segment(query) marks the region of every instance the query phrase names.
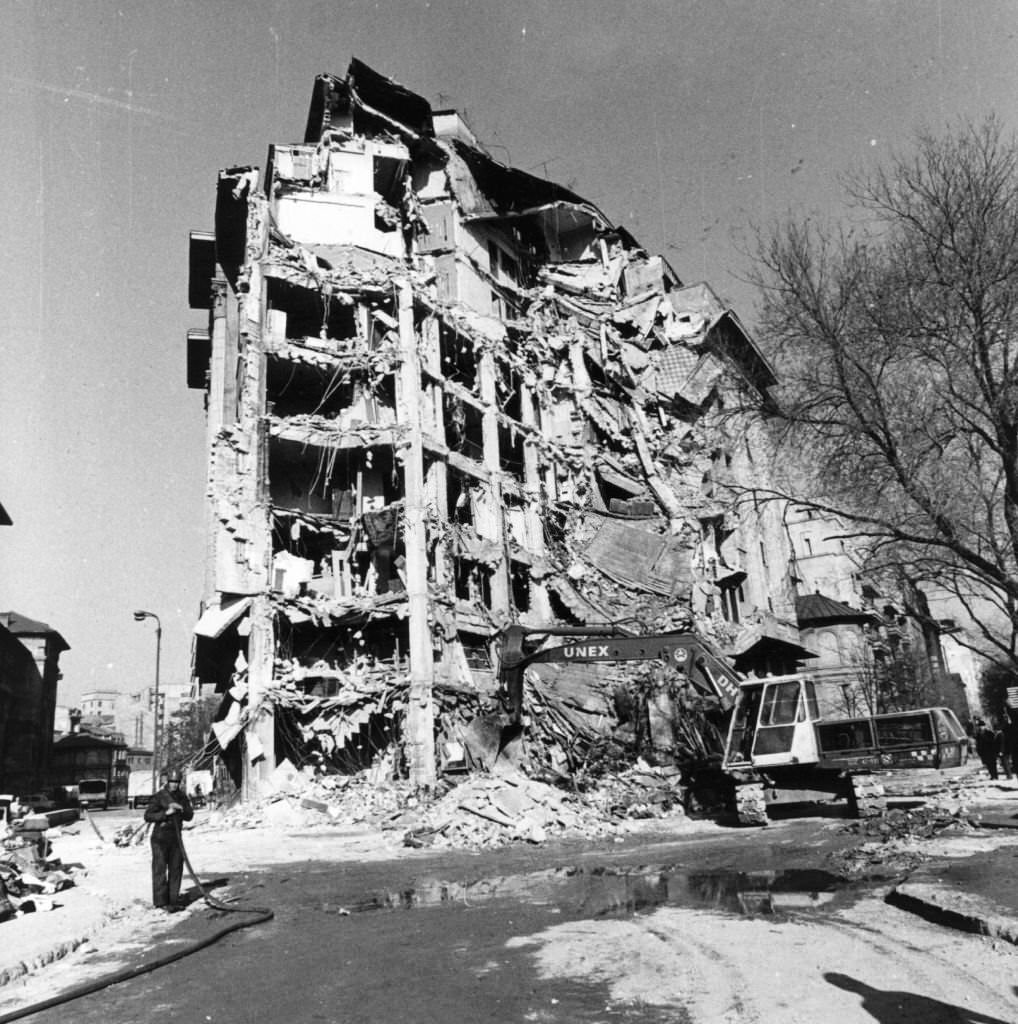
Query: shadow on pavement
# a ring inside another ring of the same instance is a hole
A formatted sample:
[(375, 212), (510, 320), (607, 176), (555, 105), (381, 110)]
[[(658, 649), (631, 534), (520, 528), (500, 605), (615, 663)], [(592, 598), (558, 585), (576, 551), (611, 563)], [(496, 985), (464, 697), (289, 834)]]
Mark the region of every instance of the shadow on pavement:
[(844, 990), (858, 994), (862, 997), (862, 1006), (874, 1019), (882, 1024), (956, 1024), (1010, 1024), (1005, 1019), (990, 1016), (968, 1008), (915, 993), (896, 990), (883, 990), (875, 988), (847, 975), (835, 972), (826, 972), (824, 978), (831, 984)]
[[(202, 891), (197, 885), (192, 885), (187, 889), (181, 891), (179, 898), (180, 905), (185, 906), (189, 906), (193, 903), (200, 901), (204, 898)], [(210, 892), (228, 885), (229, 879), (225, 878), (218, 878), (201, 884), (206, 892)]]

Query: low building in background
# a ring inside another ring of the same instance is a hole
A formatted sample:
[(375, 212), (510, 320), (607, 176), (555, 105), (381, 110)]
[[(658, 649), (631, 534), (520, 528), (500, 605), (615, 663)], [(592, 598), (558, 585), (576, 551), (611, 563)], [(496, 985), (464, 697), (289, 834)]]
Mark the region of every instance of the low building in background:
[(970, 716), (970, 703), (944, 660), (942, 627), (931, 613), (926, 594), (906, 581), (865, 571), (867, 548), (838, 518), (793, 505), (786, 508), (785, 519), (793, 554), (792, 573), (796, 589), (796, 617), (803, 641), (817, 655), (805, 664), (824, 683), (825, 708), (836, 714), (872, 714), (924, 706), (949, 706), (964, 723)]
[[(121, 733), (130, 746), (151, 749), (154, 743), (154, 690), (151, 685), (136, 690), (126, 691), (110, 689), (88, 691), (81, 696), (77, 710), (80, 714), (79, 729), (101, 735), (110, 731)], [(192, 696), (192, 685), (164, 684), (159, 687), (162, 703), (163, 726)]]
[(119, 805), (127, 803), (129, 773), (128, 748), (122, 735), (114, 733), (107, 736), (100, 736), (85, 732), (73, 732), (62, 737), (53, 744), (49, 787), (77, 787), (85, 780), (101, 780), (106, 783), (109, 805)]

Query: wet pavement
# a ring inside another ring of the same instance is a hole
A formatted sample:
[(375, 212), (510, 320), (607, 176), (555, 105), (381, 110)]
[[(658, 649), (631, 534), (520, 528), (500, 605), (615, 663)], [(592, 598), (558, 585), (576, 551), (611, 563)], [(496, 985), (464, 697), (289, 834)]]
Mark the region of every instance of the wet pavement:
[[(542, 959), (559, 935), (580, 944), (572, 959), (606, 955), (594, 947), (599, 935), (622, 929), (609, 964), (639, 965), (653, 953), (631, 944), (657, 934), (669, 936), (667, 955), (683, 963), (673, 944), (694, 937), (686, 961), (712, 919), (724, 937), (738, 927), (754, 926), (754, 941), (774, 941), (786, 927), (818, 947), (845, 928), (844, 915), (859, 903), (882, 903), (874, 883), (848, 882), (828, 871), (807, 867), (755, 870), (709, 866), (730, 856), (721, 843), (652, 844), (653, 853), (674, 853), (676, 860), (638, 861), (649, 849), (606, 850), (560, 851), (550, 867), (533, 866), (542, 859), (516, 850), (509, 856), (458, 857), (450, 864), (416, 861), (370, 865), (293, 864), (277, 871), (230, 878), (230, 892), (243, 904), (271, 905), (277, 913), (273, 921), (231, 936), (171, 966), (31, 1018), (41, 1024), (66, 1020), (70, 1008), (79, 1024), (179, 1021), (248, 1022), (255, 1007), (259, 1019), (356, 1023), (407, 1019), (422, 1024), (454, 1021), (635, 1022), (686, 1024), (714, 1019), (686, 1012), (681, 1005), (658, 1006), (618, 992), (616, 965), (585, 977), (553, 976)], [(771, 859), (790, 840), (796, 857), (807, 859), (816, 830), (797, 826), (783, 836), (756, 834), (735, 860), (742, 862)], [(198, 905), (163, 936), (159, 951), (201, 941), (222, 924), (223, 916)], [(874, 972), (866, 974), (839, 960), (836, 965), (850, 972), (823, 984), (876, 993)], [(116, 956), (96, 954), (93, 967), (115, 969)], [(499, 872), (507, 860), (520, 870)], [(735, 956), (746, 959), (734, 938)], [(744, 981), (734, 973), (733, 987)], [(984, 1018), (1002, 1024), (1007, 1018)]]
[[(638, 1012), (613, 998), (610, 981), (558, 979), (550, 986), (520, 938), (607, 924), (623, 928), (659, 915), (696, 914), (778, 928), (812, 921), (820, 928), (839, 927), (834, 918), (864, 902), (880, 902), (889, 884), (849, 882), (819, 867), (832, 851), (859, 842), (828, 818), (786, 822), (767, 830), (719, 830), (681, 835), (647, 833), (616, 844), (562, 843), (538, 848), (519, 846), (481, 854), (416, 852), (374, 862), (322, 860), (279, 864), (264, 872), (230, 874), (229, 889), (242, 903), (273, 906), (276, 920), (230, 936), (170, 967), (72, 1004), (79, 1021), (248, 1020), (238, 1008), (258, 1005), (262, 1016), (309, 1020), (372, 1021), (397, 1018), (424, 1022), (456, 1020), (694, 1020), (643, 1005)], [(1018, 904), (1009, 883), (1018, 865), (1018, 818), (1001, 808), (982, 817), (1006, 845), (955, 859), (940, 858), (915, 872), (890, 895), (891, 903), (942, 925), (1018, 941)], [(158, 940), (130, 953), (136, 958), (203, 941), (223, 924), (224, 916), (196, 903), (191, 911), (159, 929)], [(113, 969), (126, 954), (97, 945), (84, 959), (93, 974)], [(37, 1014), (36, 1021), (66, 1020), (66, 1008)], [(323, 837), (291, 835), (294, 850)], [(408, 1009), (408, 979), (415, 982), (412, 1007)], [(559, 1008), (533, 1018), (534, 1006)], [(219, 890), (228, 878), (206, 876)], [(256, 835), (237, 838), (257, 848)]]
[(483, 905), (506, 908), (530, 904), (575, 918), (594, 918), (612, 914), (624, 915), (664, 906), (693, 908), (750, 916), (766, 915), (778, 918), (789, 913), (847, 906), (872, 887), (848, 882), (833, 873), (814, 869), (753, 872), (692, 872), (672, 866), (642, 867), (587, 867), (574, 866), (524, 874), (492, 877), (466, 883), (436, 878), (420, 880), (410, 888), (370, 892), (346, 907), (327, 899), (317, 908), (326, 913), (350, 914), (384, 910), (414, 910), (450, 905), (473, 908)]

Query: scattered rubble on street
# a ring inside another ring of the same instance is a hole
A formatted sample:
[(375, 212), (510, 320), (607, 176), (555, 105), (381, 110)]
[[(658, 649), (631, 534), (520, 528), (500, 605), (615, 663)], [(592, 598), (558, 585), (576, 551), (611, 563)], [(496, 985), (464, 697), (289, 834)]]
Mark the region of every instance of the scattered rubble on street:
[[(23, 827), (24, 819), (12, 825), (0, 824), (0, 923), (27, 913), (53, 910), (59, 905), (52, 897), (77, 883), (84, 873), (82, 865), (65, 865), (51, 853), (50, 834), (53, 830)], [(43, 823), (27, 820), (28, 825)]]
[[(298, 770), (284, 760), (273, 775), (274, 794), (266, 798), (213, 809), (199, 829), (247, 828), (324, 829), (358, 825), (376, 829), (408, 847), (484, 849), (515, 843), (539, 843), (558, 837), (597, 839), (627, 834), (637, 821), (668, 820), (669, 828), (686, 818), (686, 793), (678, 767), (650, 765), (641, 760), (603, 772), (586, 782), (579, 776), (554, 785), (529, 777), (509, 763), (500, 763), (495, 770), (443, 775), (430, 795), (416, 794), (407, 780), (392, 780), (384, 757), (373, 768), (351, 775), (318, 775), (309, 767)], [(876, 863), (895, 854), (892, 843), (917, 843), (943, 834), (973, 829), (971, 807), (986, 785), (972, 776), (927, 773), (914, 782), (909, 802), (921, 805), (846, 824), (843, 831), (861, 836), (864, 853), (850, 855), (860, 863)], [(718, 818), (719, 807), (708, 808), (702, 816)]]
[(578, 826), (582, 816), (566, 806), (566, 795), (551, 787), (520, 776), (512, 780), (484, 775), (465, 776), (462, 786), (440, 785), (431, 803), (414, 796), (408, 783), (390, 780), (375, 784), (364, 774), (352, 777), (329, 776), (255, 802), (242, 803), (223, 811), (212, 811), (205, 828), (252, 828), (264, 826), (291, 828), (366, 825), (387, 833), (406, 833), (407, 846), (489, 847), (523, 838), (538, 842), (550, 832)]
[(408, 782), (387, 777), (384, 762), (376, 768), (350, 776), (330, 775), (316, 777), (310, 769), (297, 770), (284, 761), (273, 776), (277, 791), (265, 800), (236, 803), (232, 808), (212, 810), (203, 828), (252, 828), (271, 824), (292, 829), (363, 824), (400, 836), (409, 847), (489, 848), (515, 842), (539, 843), (553, 836), (571, 835), (594, 839), (626, 832), (628, 823), (636, 819), (684, 818), (678, 770), (672, 767), (655, 767), (642, 762), (602, 778), (585, 790), (560, 788), (527, 776), (509, 764), (496, 771), (464, 773), (440, 779), (429, 800), (415, 794)]
[(832, 854), (831, 859), (839, 873), (848, 878), (900, 877), (906, 875), (928, 859), (930, 855), (924, 845), (928, 840), (976, 832), (979, 818), (971, 809), (976, 793), (971, 779), (962, 787), (956, 779), (943, 780), (938, 790), (935, 782), (916, 783), (911, 794), (918, 806), (891, 808), (882, 815), (851, 822), (842, 828), (843, 832), (860, 836), (863, 841), (858, 845)]

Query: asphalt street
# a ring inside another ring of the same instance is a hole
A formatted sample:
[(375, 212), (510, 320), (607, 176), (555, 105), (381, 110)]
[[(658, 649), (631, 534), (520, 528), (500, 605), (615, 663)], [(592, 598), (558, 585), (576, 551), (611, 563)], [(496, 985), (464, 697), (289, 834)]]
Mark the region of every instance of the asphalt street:
[[(562, 843), (470, 854), (453, 852), (363, 863), (293, 862), (264, 871), (210, 880), (243, 902), (272, 906), (274, 921), (232, 935), (171, 966), (34, 1017), (38, 1021), (126, 1022), (275, 1020), (356, 1022), (539, 1021), (677, 1021), (696, 1024), (796, 1021), (1014, 1022), (1014, 991), (1004, 979), (1016, 976), (1015, 946), (1005, 948), (928, 923), (883, 901), (890, 880), (878, 877), (846, 885), (831, 870), (834, 856), (858, 841), (837, 817), (785, 820), (765, 830), (713, 830), (663, 840), (647, 835), (609, 844)], [(157, 938), (128, 956), (137, 959), (203, 939), (222, 917), (198, 903)], [(125, 953), (97, 951), (89, 964), (93, 973), (116, 969)], [(113, 812), (95, 817), (100, 830), (120, 820)]]

